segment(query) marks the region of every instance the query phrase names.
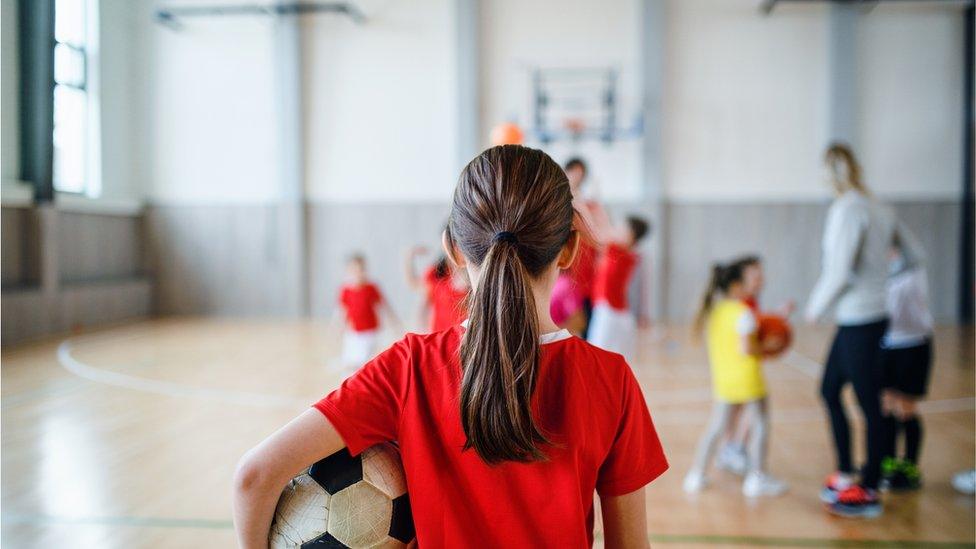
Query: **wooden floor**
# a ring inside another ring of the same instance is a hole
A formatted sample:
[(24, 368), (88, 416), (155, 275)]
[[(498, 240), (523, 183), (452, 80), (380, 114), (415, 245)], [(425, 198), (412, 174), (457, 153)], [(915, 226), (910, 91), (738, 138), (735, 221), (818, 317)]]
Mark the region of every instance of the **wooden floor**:
[[(2, 547), (233, 547), (230, 504), (231, 475), (237, 459), (249, 447), (337, 385), (340, 376), (330, 371), (339, 339), (322, 323), (291, 321), (240, 321), (174, 319), (140, 322), (2, 351)], [(974, 465), (974, 331), (946, 326), (938, 331), (930, 401), (924, 407), (926, 435), (921, 463), (926, 485), (918, 494), (887, 496), (887, 514), (874, 521), (843, 520), (826, 515), (816, 497), (820, 481), (833, 465), (824, 413), (817, 398), (817, 378), (829, 333), (826, 328), (802, 330), (794, 354), (767, 366), (772, 406), (771, 471), (792, 484), (786, 497), (749, 502), (740, 495), (738, 478), (716, 474), (714, 486), (693, 499), (681, 493), (681, 481), (710, 406), (708, 373), (703, 351), (689, 342), (682, 327), (643, 333), (642, 355), (634, 364), (673, 468), (648, 489), (649, 537), (656, 545), (677, 547), (904, 546), (911, 540), (972, 547), (976, 536), (973, 498), (956, 495), (948, 484), (952, 472)]]

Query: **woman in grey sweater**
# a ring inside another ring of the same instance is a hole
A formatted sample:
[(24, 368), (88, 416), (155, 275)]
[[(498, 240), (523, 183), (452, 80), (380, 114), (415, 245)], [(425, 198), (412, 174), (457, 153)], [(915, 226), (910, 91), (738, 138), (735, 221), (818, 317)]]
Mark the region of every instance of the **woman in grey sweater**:
[[(824, 370), (821, 393), (829, 413), (837, 457), (837, 471), (828, 477), (820, 496), (833, 513), (845, 516), (872, 517), (881, 515), (882, 507), (877, 491), (880, 476), (885, 429), (880, 400), (882, 377), (880, 355), (880, 344), (888, 323), (885, 298), (889, 254), (893, 245), (899, 247), (906, 257), (919, 257), (918, 249), (909, 233), (898, 223), (891, 209), (871, 197), (861, 179), (860, 165), (847, 144), (833, 143), (826, 152), (825, 161), (837, 196), (829, 208), (824, 232), (822, 272), (808, 302), (805, 315), (807, 321), (813, 322), (824, 316), (830, 307), (834, 305), (834, 318), (838, 327)], [(868, 459), (861, 473), (860, 483), (855, 483), (854, 468), (851, 462), (850, 429), (841, 399), (841, 390), (848, 382), (852, 384), (866, 422)]]

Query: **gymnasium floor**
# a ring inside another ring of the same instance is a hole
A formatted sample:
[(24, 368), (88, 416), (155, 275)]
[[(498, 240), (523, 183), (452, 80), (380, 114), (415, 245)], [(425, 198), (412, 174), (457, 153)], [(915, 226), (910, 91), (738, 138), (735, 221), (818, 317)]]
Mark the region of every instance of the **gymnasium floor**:
[[(230, 506), (231, 477), (236, 461), (245, 450), (338, 384), (340, 378), (327, 368), (336, 353), (338, 338), (325, 323), (273, 320), (166, 319), (141, 322), (2, 350), (2, 546), (7, 547), (230, 547), (234, 544)], [(679, 547), (837, 547), (900, 547), (918, 545), (972, 547), (976, 534), (973, 498), (956, 495), (947, 482), (954, 471), (974, 465), (974, 333), (971, 328), (940, 328), (930, 400), (923, 408), (927, 433), (921, 462), (927, 486), (917, 494), (888, 497), (887, 514), (875, 521), (850, 521), (827, 516), (815, 497), (820, 481), (832, 466), (825, 416), (816, 397), (818, 370), (830, 331), (823, 327), (799, 332), (794, 354), (767, 366), (773, 413), (771, 471), (791, 482), (792, 492), (781, 498), (746, 502), (734, 477), (719, 474), (712, 488), (693, 499), (680, 492), (681, 480), (711, 405), (704, 352), (687, 340), (685, 327), (642, 333), (644, 354), (635, 366), (673, 468), (648, 489), (649, 537), (655, 545)]]

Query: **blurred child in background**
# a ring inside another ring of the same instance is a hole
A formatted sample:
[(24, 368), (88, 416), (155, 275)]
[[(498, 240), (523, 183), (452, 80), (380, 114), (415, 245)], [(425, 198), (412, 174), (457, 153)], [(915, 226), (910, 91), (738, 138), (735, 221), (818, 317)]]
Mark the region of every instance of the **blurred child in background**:
[(410, 249), (407, 256), (405, 268), (408, 285), (413, 289), (424, 292), (425, 296), (422, 315), (431, 333), (445, 330), (461, 323), (467, 316), (465, 301), (469, 291), (468, 277), (463, 273), (451, 268), (446, 256), (441, 255), (436, 262), (427, 269), (422, 276), (418, 276), (415, 269), (416, 258), (427, 253), (425, 247), (417, 246)]
[[(892, 273), (887, 283), (886, 306), (889, 316), (889, 324), (882, 341), (883, 382), (882, 387), (882, 410), (886, 418), (886, 432), (885, 457), (882, 462), (883, 485), (894, 490), (912, 490), (921, 487), (921, 475), (917, 465), (923, 432), (921, 420), (917, 413), (917, 403), (927, 392), (932, 356), (933, 319), (929, 307), (926, 275), (923, 266), (916, 262), (910, 263), (898, 248), (892, 250), (891, 269)], [(900, 436), (905, 440), (902, 456), (897, 455), (897, 443)]]
[(708, 427), (699, 442), (692, 467), (686, 476), (683, 484), (685, 492), (694, 493), (701, 491), (707, 484), (706, 472), (720, 437), (730, 429), (733, 412), (738, 408), (752, 416), (751, 434), (748, 443), (748, 469), (742, 488), (743, 494), (748, 497), (780, 495), (787, 490), (787, 484), (766, 473), (766, 459), (768, 451), (769, 415), (766, 386), (761, 361), (764, 351), (758, 337), (758, 323), (755, 313), (743, 302), (747, 297), (744, 275), (745, 267), (739, 261), (728, 265), (716, 264), (695, 321), (696, 333), (706, 332), (715, 403)]
[(586, 339), (593, 310), (593, 287), (596, 265), (599, 249), (604, 242), (596, 231), (597, 226), (606, 216), (605, 211), (593, 192), (587, 193), (584, 188), (589, 172), (588, 166), (582, 158), (574, 157), (565, 162), (564, 168), (571, 190), (575, 212), (574, 225), (576, 230), (580, 231), (581, 236), (577, 258), (567, 272), (575, 287), (575, 292), (582, 301), (582, 327), (577, 334)]
[(554, 321), (559, 327), (564, 328), (577, 337), (582, 337), (587, 327), (587, 323), (583, 296), (572, 276), (571, 272), (567, 270), (560, 273), (555, 283), (550, 304), (550, 313)]
[(367, 279), (366, 260), (362, 254), (354, 253), (349, 257), (346, 267), (346, 278), (339, 294), (339, 303), (344, 313), (346, 326), (343, 339), (342, 364), (346, 369), (357, 369), (373, 357), (377, 350), (378, 337), (380, 325), (380, 313), (385, 313), (392, 325), (398, 325), (399, 321), (386, 302), (377, 286)]
[(635, 359), (637, 323), (635, 315), (630, 309), (627, 300), (628, 287), (639, 258), (635, 250), (636, 246), (649, 231), (649, 222), (639, 217), (629, 215), (622, 226), (609, 228), (605, 235), (607, 243), (597, 262), (593, 286), (593, 312), (587, 337), (587, 341), (601, 348), (624, 355), (629, 360)]
[[(748, 414), (740, 413), (742, 409), (736, 409), (731, 420), (732, 429), (729, 433), (716, 458), (716, 467), (743, 476), (748, 470), (748, 458), (746, 447), (753, 418)], [(757, 317), (761, 314), (760, 296), (765, 284), (765, 276), (761, 258), (757, 255), (746, 255), (734, 261), (743, 267), (743, 292), (745, 296), (743, 301)], [(791, 314), (796, 306), (791, 300), (777, 312), (787, 319)]]

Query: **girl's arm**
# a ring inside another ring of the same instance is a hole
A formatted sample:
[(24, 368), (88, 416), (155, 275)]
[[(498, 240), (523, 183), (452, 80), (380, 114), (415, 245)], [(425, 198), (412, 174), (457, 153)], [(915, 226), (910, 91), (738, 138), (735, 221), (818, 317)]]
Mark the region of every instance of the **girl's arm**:
[(628, 494), (612, 497), (601, 497), (601, 505), (605, 539), (605, 548), (610, 549), (627, 548), (650, 548), (647, 535), (645, 490), (643, 487)]
[(736, 330), (740, 337), (740, 346), (742, 354), (753, 355), (763, 355), (763, 350), (758, 337), (758, 321), (755, 315), (750, 311), (746, 310), (739, 317), (736, 324)]
[(309, 409), (250, 450), (240, 460), (234, 478), (234, 522), (240, 547), (247, 549), (268, 547), (268, 536), (275, 508), (280, 495), (289, 480), (313, 463), (343, 448), (345, 444), (335, 429), (325, 416), (317, 410)]

